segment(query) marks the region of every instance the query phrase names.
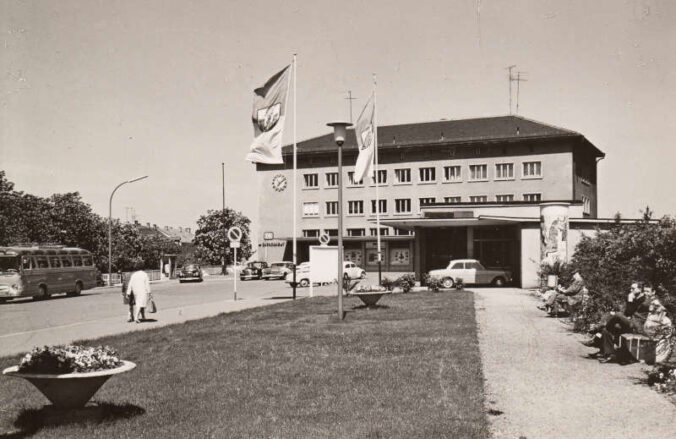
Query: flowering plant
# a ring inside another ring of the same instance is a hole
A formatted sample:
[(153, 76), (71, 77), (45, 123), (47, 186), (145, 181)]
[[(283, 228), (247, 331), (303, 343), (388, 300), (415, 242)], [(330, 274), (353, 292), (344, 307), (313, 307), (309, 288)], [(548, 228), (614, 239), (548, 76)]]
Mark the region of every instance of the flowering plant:
[(356, 289), (356, 293), (377, 292), (385, 292), (387, 291), (386, 287), (377, 285), (365, 285), (359, 284)]
[(648, 385), (654, 387), (658, 392), (665, 393), (676, 393), (676, 367), (667, 365), (658, 365), (646, 372)]
[(76, 372), (89, 372), (107, 369), (113, 369), (123, 364), (116, 351), (109, 347), (89, 347), (77, 345), (65, 345), (63, 346), (51, 346), (37, 347), (23, 357), (19, 366), (18, 372), (54, 374), (62, 374)]

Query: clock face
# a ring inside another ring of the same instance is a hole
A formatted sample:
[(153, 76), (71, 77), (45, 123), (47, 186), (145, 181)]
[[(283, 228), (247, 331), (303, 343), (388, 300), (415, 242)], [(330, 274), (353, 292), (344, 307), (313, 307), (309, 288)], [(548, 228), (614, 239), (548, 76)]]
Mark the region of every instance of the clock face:
[(275, 191), (280, 192), (284, 191), (287, 186), (287, 181), (286, 177), (280, 174), (277, 175), (272, 178), (272, 186)]

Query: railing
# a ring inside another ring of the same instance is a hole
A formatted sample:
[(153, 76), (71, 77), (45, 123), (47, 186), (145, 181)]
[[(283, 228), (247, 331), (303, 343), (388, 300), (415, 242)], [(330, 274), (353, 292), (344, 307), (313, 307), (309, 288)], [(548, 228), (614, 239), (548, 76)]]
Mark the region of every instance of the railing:
[[(160, 270), (144, 270), (148, 275), (150, 281), (156, 281), (161, 280), (162, 276)], [(117, 285), (117, 286), (121, 285), (121, 277), (119, 273), (112, 273), (111, 277), (112, 279), (112, 285)], [(102, 274), (102, 278), (105, 285), (109, 284), (108, 283), (108, 273)], [(134, 273), (132, 272), (124, 272), (124, 274), (127, 279)]]

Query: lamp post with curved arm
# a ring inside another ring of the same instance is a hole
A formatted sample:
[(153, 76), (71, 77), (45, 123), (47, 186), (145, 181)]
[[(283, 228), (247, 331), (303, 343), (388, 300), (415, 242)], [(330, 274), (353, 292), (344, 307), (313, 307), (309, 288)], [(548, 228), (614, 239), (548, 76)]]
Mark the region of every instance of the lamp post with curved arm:
[(112, 286), (112, 220), (112, 200), (115, 193), (119, 188), (125, 184), (131, 183), (147, 178), (148, 176), (144, 176), (122, 182), (115, 187), (110, 196), (109, 203), (109, 210), (108, 233), (108, 286)]

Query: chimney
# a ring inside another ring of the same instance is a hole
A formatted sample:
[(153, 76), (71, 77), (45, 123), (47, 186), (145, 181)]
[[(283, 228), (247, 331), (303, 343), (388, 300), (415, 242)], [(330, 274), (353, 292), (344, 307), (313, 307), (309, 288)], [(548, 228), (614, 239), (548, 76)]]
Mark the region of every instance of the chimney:
[(167, 231), (169, 231), (169, 226), (164, 226), (164, 230)]
[(185, 228), (185, 230), (187, 233), (191, 233), (191, 228)]
[(138, 226), (139, 225), (140, 225), (139, 221), (138, 220), (134, 220), (134, 224)]
[(151, 225), (148, 221), (146, 224), (146, 227), (150, 228), (151, 226)]
[(156, 224), (153, 224), (153, 228), (155, 229), (159, 229), (158, 228)]

